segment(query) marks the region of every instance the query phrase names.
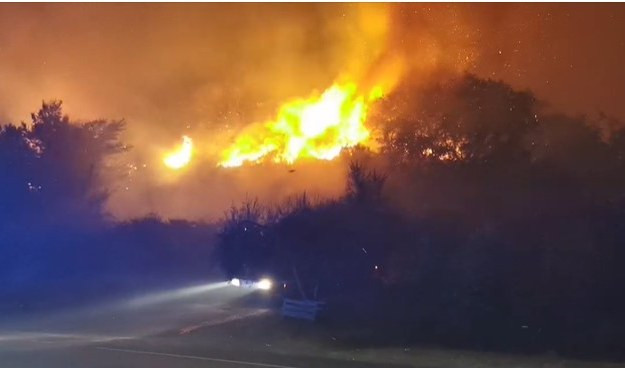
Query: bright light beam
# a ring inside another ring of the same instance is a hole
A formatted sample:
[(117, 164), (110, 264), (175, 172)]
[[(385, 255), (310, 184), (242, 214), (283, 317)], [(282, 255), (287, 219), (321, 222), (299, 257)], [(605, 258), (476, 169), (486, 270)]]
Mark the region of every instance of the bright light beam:
[(153, 304), (161, 303), (183, 298), (185, 298), (211, 291), (223, 288), (227, 286), (227, 282), (217, 282), (215, 283), (211, 283), (195, 286), (188, 287), (157, 293), (151, 294), (133, 299), (128, 301), (128, 305), (134, 307), (138, 307)]

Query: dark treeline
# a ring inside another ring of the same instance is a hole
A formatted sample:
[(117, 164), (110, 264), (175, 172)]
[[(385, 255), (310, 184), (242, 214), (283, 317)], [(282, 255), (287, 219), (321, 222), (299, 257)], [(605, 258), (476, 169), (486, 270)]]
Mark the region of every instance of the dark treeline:
[(32, 124), (6, 125), (0, 128), (0, 183), (3, 191), (0, 200), (0, 313), (6, 316), (11, 312), (23, 312), (73, 305), (99, 297), (110, 297), (118, 293), (153, 288), (210, 275), (208, 257), (214, 233), (212, 226), (182, 221), (165, 221), (152, 217), (118, 224), (106, 214), (104, 206), (110, 191), (101, 186), (100, 174), (122, 175), (122, 168), (114, 166), (115, 156), (127, 149), (119, 139), (124, 126), (123, 122), (98, 120), (86, 122), (72, 121), (62, 113), (61, 102), (45, 103), (37, 113), (32, 115)]
[(385, 98), (370, 119), (377, 124), (381, 149), (377, 155), (357, 148), (351, 152), (353, 162), (342, 198), (313, 203), (303, 195), (278, 208), (265, 208), (252, 200), (232, 209), (223, 220), (219, 249), (224, 266), (230, 274), (270, 275), (294, 282), (290, 293), (297, 297), (318, 298), (329, 301), (325, 323), (344, 331), (359, 326), (359, 343), (386, 344), (421, 342), (458, 346), (523, 351), (546, 351), (619, 357), (625, 350), (625, 267), (625, 155), (625, 132), (615, 120), (602, 115), (595, 119), (551, 113), (528, 92), (517, 92), (504, 83), (483, 80), (467, 75), (418, 92), (406, 87)]
[(217, 257), (228, 275), (269, 276), (288, 282), (288, 295), (326, 300), (329, 308), (322, 323), (335, 331), (340, 341), (364, 344), (404, 344), (418, 342), (491, 349), (597, 354), (619, 358), (625, 349), (625, 269), (622, 265), (625, 260), (625, 132), (619, 122), (602, 115), (595, 119), (551, 113), (528, 92), (515, 91), (502, 82), (486, 81), (469, 75), (425, 88), (402, 87), (375, 106), (369, 117), (381, 144), (377, 154), (358, 148), (344, 154), (352, 162), (342, 198), (313, 201), (303, 194), (272, 208), (252, 200), (228, 210), (217, 235), (211, 225), (147, 218), (120, 224), (107, 216), (104, 208), (110, 188), (101, 187), (101, 175), (122, 175), (123, 168), (115, 165), (114, 157), (128, 148), (120, 140), (124, 122), (110, 121), (74, 122), (62, 114), (60, 103), (45, 103), (29, 125), (4, 125), (0, 131), (0, 247), (0, 300), (3, 311), (25, 310), (67, 303), (117, 289), (146, 287), (210, 274), (212, 240), (218, 235)]

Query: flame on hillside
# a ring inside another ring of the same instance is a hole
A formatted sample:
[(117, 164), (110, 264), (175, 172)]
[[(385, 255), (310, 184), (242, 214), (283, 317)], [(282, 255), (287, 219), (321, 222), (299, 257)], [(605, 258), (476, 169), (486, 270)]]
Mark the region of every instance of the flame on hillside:
[(219, 165), (223, 167), (237, 167), (249, 162), (258, 162), (269, 160), (279, 163), (292, 163), (299, 159), (309, 158), (324, 160), (330, 160), (338, 156), (343, 149), (366, 143), (371, 134), (365, 123), (368, 108), (370, 103), (384, 94), (380, 86), (374, 87), (367, 94), (360, 93), (355, 83), (336, 83), (320, 94), (316, 93), (308, 98), (295, 99), (284, 104), (279, 109), (275, 119), (263, 124), (255, 124), (239, 135), (231, 146), (222, 152), (222, 158)]

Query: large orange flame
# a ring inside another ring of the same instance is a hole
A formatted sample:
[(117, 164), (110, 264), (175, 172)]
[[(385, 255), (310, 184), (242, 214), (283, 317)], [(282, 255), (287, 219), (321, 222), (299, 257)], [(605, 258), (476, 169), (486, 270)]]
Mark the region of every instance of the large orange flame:
[(369, 102), (373, 99), (379, 97), (379, 91), (373, 89), (366, 97), (359, 92), (355, 83), (340, 84), (336, 83), (321, 94), (315, 94), (306, 99), (296, 99), (286, 103), (279, 108), (276, 119), (263, 124), (255, 124), (238, 136), (233, 144), (223, 152), (219, 165), (225, 167), (236, 167), (248, 162), (260, 162), (267, 159), (277, 162), (292, 163), (299, 159), (308, 158), (330, 160), (338, 156), (342, 149), (365, 143), (370, 136), (370, 130), (364, 125)]

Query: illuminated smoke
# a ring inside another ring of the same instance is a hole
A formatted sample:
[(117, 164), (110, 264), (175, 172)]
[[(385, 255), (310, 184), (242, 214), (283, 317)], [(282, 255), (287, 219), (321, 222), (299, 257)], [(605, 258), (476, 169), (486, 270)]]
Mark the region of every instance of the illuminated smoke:
[[(100, 176), (112, 193), (107, 207), (116, 219), (128, 219), (154, 213), (167, 218), (210, 219), (221, 216), (223, 209), (249, 195), (277, 201), (277, 197), (305, 191), (327, 197), (340, 193), (344, 184), (344, 164), (337, 160), (296, 160), (297, 171), (290, 173), (282, 167), (264, 166), (277, 159), (288, 162), (287, 144), (266, 154), (261, 165), (244, 165), (235, 171), (215, 168), (240, 138), (253, 132), (262, 145), (268, 122), (278, 121), (281, 108), (299, 97), (318, 99), (326, 87), (356, 83), (358, 91), (348, 99), (351, 105), (360, 95), (365, 99), (363, 127), (371, 131), (377, 103), (366, 104), (370, 96), (392, 91), (395, 83), (439, 81), (439, 69), (475, 72), (479, 77), (501, 79), (518, 88), (530, 88), (562, 110), (577, 112), (601, 110), (624, 117), (622, 99), (625, 76), (620, 45), (625, 16), (621, 6), (525, 4), (496, 5), (424, 4), (8, 4), (0, 4), (0, 116), (3, 122), (27, 121), (42, 100), (63, 99), (65, 112), (75, 119), (124, 118), (128, 126), (123, 141), (133, 148), (123, 155), (121, 166), (139, 168), (123, 181), (113, 172)], [(174, 141), (184, 134), (193, 138), (192, 159), (183, 169), (171, 170), (162, 160)], [(299, 154), (311, 156), (315, 153), (305, 147)], [(391, 87), (374, 88), (381, 79)], [(554, 42), (563, 39), (577, 42)]]

